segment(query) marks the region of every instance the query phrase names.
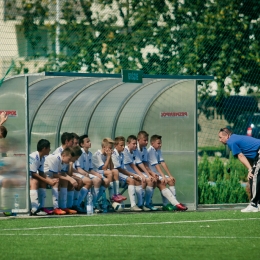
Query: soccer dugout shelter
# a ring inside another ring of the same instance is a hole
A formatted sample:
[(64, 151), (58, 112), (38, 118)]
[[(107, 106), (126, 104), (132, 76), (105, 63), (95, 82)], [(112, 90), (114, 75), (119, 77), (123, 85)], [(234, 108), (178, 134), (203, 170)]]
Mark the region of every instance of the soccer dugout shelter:
[[(141, 130), (148, 132), (150, 137), (155, 134), (162, 135), (162, 154), (172, 174), (176, 179), (176, 189), (177, 199), (188, 206), (189, 210), (196, 210), (198, 202), (197, 181), (197, 81), (213, 80), (213, 76), (181, 76), (159, 75), (144, 75), (139, 71), (122, 71), (122, 74), (102, 74), (80, 73), (47, 72), (15, 76), (5, 80), (0, 88), (0, 111), (6, 111), (9, 117), (5, 125), (8, 130), (7, 139), (1, 139), (1, 157), (0, 165), (1, 169), (0, 182), (1, 191), (0, 202), (0, 210), (13, 209), (13, 212), (28, 213), (30, 208), (29, 199), (29, 154), (37, 150), (37, 142), (41, 139), (50, 140), (52, 152), (60, 145), (60, 137), (63, 132), (73, 132), (79, 135), (88, 134), (92, 144), (91, 153), (101, 148), (101, 142), (103, 138), (110, 137), (136, 135)], [(153, 203), (158, 206), (162, 203), (160, 192), (157, 188), (153, 197)], [(19, 194), (19, 210), (14, 210), (14, 195)], [(5, 180), (10, 181), (10, 185), (5, 186)], [(47, 201), (51, 202), (51, 193), (46, 194), (50, 197)]]

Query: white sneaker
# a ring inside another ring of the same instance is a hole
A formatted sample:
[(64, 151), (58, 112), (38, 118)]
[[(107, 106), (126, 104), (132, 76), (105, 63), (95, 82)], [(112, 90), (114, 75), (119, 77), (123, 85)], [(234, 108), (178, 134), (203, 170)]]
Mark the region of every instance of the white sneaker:
[(246, 208), (241, 210), (241, 212), (247, 213), (248, 212), (258, 212), (258, 207), (255, 207), (250, 204), (246, 207)]

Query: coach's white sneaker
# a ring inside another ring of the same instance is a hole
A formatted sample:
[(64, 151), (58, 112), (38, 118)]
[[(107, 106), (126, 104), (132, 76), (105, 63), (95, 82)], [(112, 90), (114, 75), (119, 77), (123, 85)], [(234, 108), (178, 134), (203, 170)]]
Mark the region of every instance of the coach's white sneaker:
[(255, 207), (250, 204), (246, 207), (246, 208), (241, 210), (241, 212), (247, 213), (248, 212), (258, 212), (258, 207)]

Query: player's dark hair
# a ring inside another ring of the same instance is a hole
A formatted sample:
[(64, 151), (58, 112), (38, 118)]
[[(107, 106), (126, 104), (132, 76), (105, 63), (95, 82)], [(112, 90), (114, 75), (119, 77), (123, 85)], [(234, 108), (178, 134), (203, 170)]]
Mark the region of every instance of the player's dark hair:
[(37, 151), (39, 152), (45, 148), (50, 148), (50, 142), (49, 141), (45, 139), (42, 139), (38, 141), (37, 146)]
[(73, 158), (75, 155), (75, 154), (72, 148), (68, 147), (64, 149), (61, 153), (61, 155), (71, 155)]
[(72, 133), (64, 132), (61, 136), (61, 141), (62, 145), (65, 145), (66, 141), (72, 141), (70, 140), (74, 139), (74, 137)]
[(77, 133), (72, 132), (71, 134), (73, 135), (74, 139), (80, 140), (79, 139), (79, 135), (75, 134)]
[(122, 136), (117, 136), (119, 137), (115, 137), (114, 146), (115, 144), (115, 146), (119, 144), (120, 141), (124, 141), (125, 143), (125, 138)]
[(138, 139), (142, 137), (142, 136), (148, 139), (149, 135), (146, 131), (142, 130), (141, 132), (140, 130), (137, 136)]
[(157, 140), (161, 140), (162, 136), (158, 135), (153, 135), (152, 137), (151, 135), (150, 142), (151, 143), (152, 143), (156, 141)]
[(132, 140), (137, 140), (137, 137), (134, 135), (130, 135), (129, 137), (128, 135), (127, 142), (130, 143), (131, 141)]
[(76, 157), (77, 156), (81, 156), (82, 152), (81, 148), (78, 146), (73, 147), (71, 148), (73, 151)]
[(80, 147), (82, 147), (82, 143), (84, 143), (84, 139), (87, 138), (89, 138), (87, 134), (85, 134), (79, 137), (79, 143)]
[(8, 132), (6, 128), (6, 127), (1, 125), (0, 127), (0, 131), (3, 138), (5, 138), (7, 136), (7, 132)]

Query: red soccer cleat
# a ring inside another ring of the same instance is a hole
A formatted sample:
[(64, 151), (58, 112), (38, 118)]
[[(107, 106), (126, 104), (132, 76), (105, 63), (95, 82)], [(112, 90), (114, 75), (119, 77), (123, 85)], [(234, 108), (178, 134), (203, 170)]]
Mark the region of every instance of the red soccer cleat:
[(55, 208), (53, 212), (55, 215), (65, 215), (66, 213), (66, 212), (58, 208)]
[(122, 194), (117, 194), (117, 197), (120, 199), (122, 200), (120, 201), (127, 200), (127, 197), (120, 195)]
[(176, 205), (174, 206), (176, 206), (178, 210), (185, 211), (188, 209), (186, 206), (180, 203)]

